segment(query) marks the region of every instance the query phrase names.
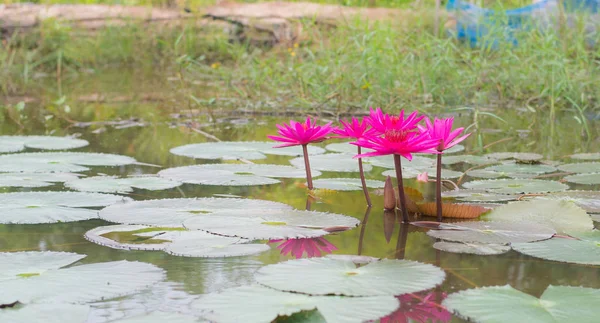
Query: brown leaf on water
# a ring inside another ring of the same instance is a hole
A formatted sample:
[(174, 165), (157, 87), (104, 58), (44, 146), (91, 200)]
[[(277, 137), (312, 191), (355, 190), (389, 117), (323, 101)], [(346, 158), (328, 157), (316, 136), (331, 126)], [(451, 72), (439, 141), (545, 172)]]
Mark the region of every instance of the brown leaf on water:
[(11, 308), (17, 305), (18, 304), (20, 304), (19, 301), (15, 301), (15, 302), (7, 304), (0, 304), (0, 309), (9, 308)]
[[(446, 218), (454, 218), (469, 219), (476, 218), (490, 210), (481, 206), (469, 205), (465, 204), (443, 203), (442, 206), (442, 216)], [(428, 216), (436, 216), (437, 212), (436, 202), (429, 202), (427, 203), (417, 204), (418, 210), (421, 214)]]

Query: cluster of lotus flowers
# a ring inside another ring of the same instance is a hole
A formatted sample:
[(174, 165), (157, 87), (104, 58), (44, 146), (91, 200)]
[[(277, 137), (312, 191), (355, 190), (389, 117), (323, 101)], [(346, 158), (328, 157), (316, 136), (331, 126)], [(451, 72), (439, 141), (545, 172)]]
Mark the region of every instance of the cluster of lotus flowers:
[[(350, 122), (342, 121), (340, 127), (333, 126), (332, 122), (318, 126), (313, 119), (307, 118), (305, 122), (298, 122), (291, 120), (289, 124), (277, 125), (279, 136), (267, 136), (273, 140), (283, 142), (275, 148), (301, 145), (303, 149), (308, 189), (313, 189), (307, 145), (311, 143), (321, 142), (330, 138), (347, 138), (355, 140), (349, 144), (357, 146), (357, 155), (353, 157), (358, 159), (360, 176), (367, 204), (371, 207), (371, 202), (368, 192), (362, 168), (362, 158), (386, 155), (392, 155), (394, 159), (398, 184), (400, 207), (404, 222), (408, 222), (408, 216), (402, 178), (401, 156), (412, 161), (412, 154), (419, 153), (428, 153), (437, 155), (437, 173), (436, 180), (437, 213), (438, 221), (442, 221), (441, 184), (441, 157), (444, 151), (465, 140), (470, 134), (461, 135), (465, 128), (453, 129), (453, 118), (441, 119), (436, 118), (432, 121), (416, 111), (406, 116), (404, 109), (397, 115), (384, 114), (380, 108), (375, 109), (371, 108), (370, 114), (361, 120), (353, 117)], [(360, 148), (368, 148), (370, 152), (363, 153)]]

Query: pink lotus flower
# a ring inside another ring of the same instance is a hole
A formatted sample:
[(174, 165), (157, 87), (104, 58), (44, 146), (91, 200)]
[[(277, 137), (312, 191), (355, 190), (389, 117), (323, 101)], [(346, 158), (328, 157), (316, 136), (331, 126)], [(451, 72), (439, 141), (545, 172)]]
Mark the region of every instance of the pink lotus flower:
[(428, 182), (428, 176), (427, 172), (423, 172), (423, 173), (417, 175), (417, 181), (422, 182), (426, 182), (424, 183)]
[(317, 257), (323, 254), (328, 254), (338, 249), (323, 237), (319, 237), (317, 238), (306, 238), (282, 240), (270, 240), (269, 243), (276, 243), (283, 242), (276, 247), (281, 250), (281, 254), (286, 255), (292, 255), (297, 259), (301, 258), (304, 253), (306, 253), (308, 257)]
[(437, 148), (438, 151), (442, 151), (450, 148), (461, 142), (471, 135), (470, 133), (460, 137), (457, 137), (463, 132), (464, 128), (459, 128), (452, 130), (453, 121), (453, 117), (445, 119), (439, 119), (435, 118), (433, 124), (430, 122), (429, 118), (425, 118), (426, 126), (427, 127), (419, 125), (417, 126), (420, 132), (428, 135), (431, 139), (435, 139), (440, 140), (439, 146)]
[(361, 138), (365, 136), (371, 136), (376, 134), (375, 130), (369, 127), (369, 125), (366, 119), (364, 119), (361, 121), (354, 117), (352, 117), (351, 122), (347, 122), (341, 121), (339, 122), (345, 127), (342, 129), (333, 129), (333, 133), (338, 134), (333, 138), (352, 138), (357, 139)]
[(404, 118), (404, 110), (402, 110), (398, 116), (384, 114), (380, 108), (376, 108), (376, 110), (370, 109), (370, 116), (366, 118), (367, 121), (371, 126), (374, 130), (380, 134), (385, 134), (388, 130), (411, 131), (416, 128), (417, 124), (425, 117), (423, 116), (418, 116), (418, 112), (416, 110), (408, 116), (409, 117)]
[(304, 145), (315, 142), (320, 142), (326, 139), (326, 136), (335, 128), (331, 126), (331, 122), (319, 127), (308, 117), (304, 123), (301, 123), (291, 120), (289, 124), (276, 125), (279, 130), (278, 132), (280, 136), (275, 136), (269, 135), (267, 137), (273, 140), (282, 142), (284, 143), (274, 147), (277, 148), (300, 145)]
[[(380, 323), (406, 323), (411, 322), (428, 323), (449, 322), (452, 318), (452, 314), (436, 302), (436, 293), (431, 293), (421, 297), (417, 294), (407, 294), (395, 297), (400, 300), (401, 306), (396, 311), (385, 317), (380, 319)], [(437, 293), (440, 297), (439, 302), (447, 297), (445, 293)]]
[(373, 150), (374, 151), (354, 156), (355, 158), (359, 158), (386, 155), (399, 155), (404, 157), (410, 161), (413, 153), (437, 153), (434, 148), (438, 146), (439, 139), (430, 139), (428, 134), (391, 129), (386, 131), (382, 137), (376, 136), (365, 137), (351, 143), (352, 144)]

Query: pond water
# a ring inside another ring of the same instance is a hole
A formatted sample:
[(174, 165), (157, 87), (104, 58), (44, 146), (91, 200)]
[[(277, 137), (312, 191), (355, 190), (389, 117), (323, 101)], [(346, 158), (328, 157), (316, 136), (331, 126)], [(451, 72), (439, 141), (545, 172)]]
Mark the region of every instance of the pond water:
[[(279, 184), (248, 186), (224, 186), (185, 184), (176, 188), (155, 191), (136, 189), (125, 195), (135, 200), (231, 196), (282, 202), (302, 211), (308, 206), (313, 210), (347, 215), (362, 221), (358, 227), (342, 232), (336, 232), (323, 237), (334, 247), (333, 254), (362, 255), (380, 258), (407, 259), (435, 265), (446, 271), (446, 278), (437, 290), (448, 294), (477, 287), (510, 285), (520, 291), (539, 297), (549, 285), (562, 285), (600, 288), (600, 266), (566, 263), (534, 258), (512, 250), (500, 255), (483, 256), (445, 252), (432, 248), (436, 240), (426, 234), (427, 229), (401, 224), (400, 217), (383, 213), (383, 197), (378, 189), (370, 189), (374, 205), (367, 210), (361, 190), (347, 191), (320, 190), (315, 198), (308, 197), (303, 178), (281, 180)], [(48, 119), (38, 116), (39, 103), (29, 103), (18, 122), (7, 117), (2, 124), (0, 135), (77, 135), (90, 142), (89, 146), (73, 150), (79, 152), (99, 152), (131, 156), (139, 162), (161, 166), (135, 165), (112, 167), (91, 167), (92, 171), (82, 172), (87, 176), (102, 174), (121, 176), (157, 173), (161, 168), (223, 162), (219, 160), (196, 159), (172, 154), (169, 149), (187, 144), (216, 141), (196, 129), (224, 141), (267, 141), (266, 135), (276, 133), (275, 124), (288, 121), (290, 117), (272, 117), (235, 113), (223, 113), (210, 117), (201, 111), (192, 118), (187, 117), (188, 110), (180, 110), (178, 115), (170, 115), (176, 108), (163, 108), (170, 103), (100, 103), (80, 102), (77, 107), (71, 104), (69, 115)], [(97, 219), (68, 223), (44, 224), (0, 225), (0, 252), (35, 251), (64, 251), (88, 255), (77, 264), (86, 264), (119, 260), (140, 261), (153, 264), (165, 270), (172, 289), (195, 295), (215, 292), (227, 288), (253, 283), (255, 271), (266, 265), (294, 259), (291, 254), (284, 254), (272, 243), (269, 250), (258, 255), (221, 258), (194, 258), (173, 256), (161, 251), (129, 251), (112, 249), (89, 242), (83, 236), (88, 230), (113, 223)], [(527, 152), (543, 154), (545, 159), (566, 163), (571, 162), (564, 156), (598, 151), (598, 123), (588, 119), (590, 134), (569, 114), (558, 115), (554, 122), (544, 113), (506, 107), (499, 107), (491, 110), (498, 118), (468, 110), (455, 111), (458, 124), (464, 127), (477, 123), (469, 129), (475, 134), (464, 143), (467, 152), (478, 155), (494, 152)], [(143, 119), (139, 122), (81, 124), (67, 121), (96, 122), (119, 116), (130, 117), (139, 112)], [(58, 183), (48, 187), (38, 188), (1, 188), (2, 192), (65, 191), (63, 184)], [(266, 159), (252, 160), (257, 163), (289, 165), (290, 156), (267, 155)], [(434, 187), (409, 178), (405, 183), (430, 195)], [(382, 173), (386, 168), (374, 166), (366, 175), (369, 179), (384, 180)], [(358, 173), (325, 172), (318, 178), (347, 177), (357, 178)], [(474, 166), (460, 163), (445, 167), (462, 172)], [(569, 184), (570, 189), (595, 190), (598, 186)], [(55, 109), (64, 109), (65, 103), (54, 104)], [(320, 121), (333, 120), (331, 116), (322, 116)], [(451, 322), (463, 322), (459, 317), (453, 317)], [(423, 217), (419, 219), (433, 222), (434, 218)], [(181, 304), (175, 302), (172, 309), (177, 310)], [(462, 182), (474, 180), (466, 175)], [(148, 111), (161, 111), (155, 116)], [(25, 152), (39, 151), (28, 148)]]

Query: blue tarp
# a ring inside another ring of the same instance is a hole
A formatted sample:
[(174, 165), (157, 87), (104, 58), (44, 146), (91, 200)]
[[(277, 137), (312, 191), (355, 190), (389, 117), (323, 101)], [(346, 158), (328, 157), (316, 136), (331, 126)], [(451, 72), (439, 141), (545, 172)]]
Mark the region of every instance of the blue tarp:
[[(513, 44), (517, 44), (516, 34), (533, 28), (542, 29), (557, 29), (559, 13), (559, 0), (545, 0), (517, 9), (502, 11), (498, 11), (482, 8), (462, 0), (448, 0), (447, 10), (455, 13), (456, 19), (456, 37), (469, 43), (474, 46), (483, 44), (495, 46), (503, 40)], [(582, 13), (587, 14), (585, 28), (589, 40), (595, 41), (596, 24), (595, 19), (600, 7), (600, 0), (561, 0), (565, 9), (563, 11), (567, 17), (567, 26), (572, 27), (576, 25), (576, 19), (571, 13)]]

